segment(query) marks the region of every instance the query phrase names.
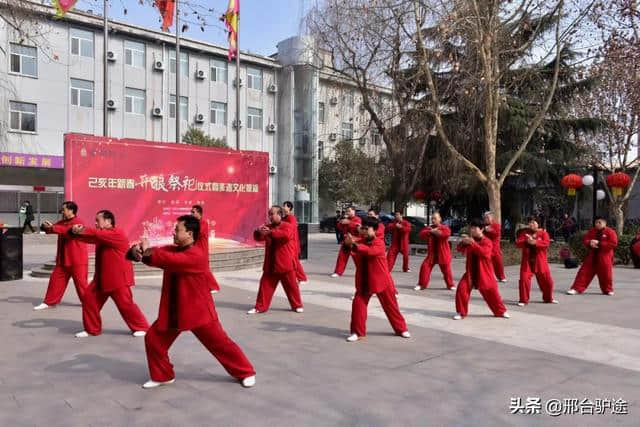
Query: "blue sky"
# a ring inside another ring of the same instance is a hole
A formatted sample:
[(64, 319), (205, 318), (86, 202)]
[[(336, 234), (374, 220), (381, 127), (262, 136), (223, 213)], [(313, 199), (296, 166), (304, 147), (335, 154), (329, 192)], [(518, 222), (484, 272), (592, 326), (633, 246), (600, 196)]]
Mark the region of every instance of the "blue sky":
[[(265, 55), (269, 55), (276, 52), (276, 43), (284, 39), (298, 34), (299, 26), (300, 7), (303, 3), (310, 4), (310, 0), (241, 0), (240, 39), (240, 50)], [(159, 29), (159, 14), (157, 10), (149, 5), (147, 0), (145, 5), (140, 5), (138, 0), (110, 0), (110, 19), (121, 21), (153, 29)], [(226, 46), (226, 32), (222, 23), (217, 19), (226, 9), (228, 0), (185, 0), (205, 7), (214, 9), (213, 16), (207, 19), (207, 26), (204, 33), (196, 24), (190, 24), (185, 36), (219, 45)], [(102, 0), (79, 0), (76, 7), (82, 10), (90, 9), (96, 12), (102, 12)], [(171, 27), (170, 31), (175, 35), (175, 28)], [(123, 14), (126, 7), (127, 15)]]

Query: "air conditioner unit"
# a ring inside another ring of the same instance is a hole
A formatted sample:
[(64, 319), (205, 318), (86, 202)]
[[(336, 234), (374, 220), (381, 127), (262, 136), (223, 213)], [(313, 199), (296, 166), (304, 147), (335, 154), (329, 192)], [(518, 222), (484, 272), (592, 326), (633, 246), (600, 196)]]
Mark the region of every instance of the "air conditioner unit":
[(336, 105), (338, 103), (338, 99), (337, 97), (334, 97), (330, 98), (330, 104), (332, 105)]
[(195, 75), (196, 79), (203, 80), (206, 78), (205, 71), (203, 70), (197, 70)]
[(329, 140), (334, 141), (337, 139), (337, 134), (335, 133), (330, 133), (329, 136)]
[(272, 123), (271, 123), (267, 125), (267, 131), (270, 132), (275, 132), (277, 128), (276, 124)]
[(155, 117), (161, 117), (163, 116), (163, 112), (161, 108), (159, 107), (154, 107), (152, 110), (152, 115)]
[(270, 165), (269, 168), (269, 174), (277, 174), (277, 166), (275, 165)]
[(277, 91), (277, 86), (274, 84), (272, 84), (268, 86), (268, 92), (272, 93), (276, 93)]
[(163, 61), (159, 60), (155, 60), (157, 61), (154, 61), (154, 70), (163, 71), (164, 69), (164, 65)]
[(241, 128), (242, 126), (242, 121), (240, 120), (233, 120), (233, 124), (232, 122), (233, 127), (237, 129), (237, 128)]
[(115, 62), (117, 58), (117, 57), (116, 53), (112, 51), (108, 51), (107, 54), (107, 60), (113, 62)]
[(239, 85), (238, 83), (238, 79), (234, 79), (233, 83), (234, 85), (234, 87), (242, 87), (243, 83), (242, 79), (240, 77), (239, 81)]
[(115, 110), (117, 108), (117, 104), (115, 100), (111, 99), (109, 99), (106, 101), (106, 105), (107, 109), (111, 110)]
[(205, 118), (204, 114), (201, 113), (197, 113), (195, 117), (195, 122), (198, 123), (204, 123), (205, 119)]

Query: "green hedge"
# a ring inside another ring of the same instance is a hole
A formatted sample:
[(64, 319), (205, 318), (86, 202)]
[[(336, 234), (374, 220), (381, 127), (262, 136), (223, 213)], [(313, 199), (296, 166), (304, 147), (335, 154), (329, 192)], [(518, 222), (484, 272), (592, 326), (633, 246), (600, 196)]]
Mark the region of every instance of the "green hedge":
[[(618, 245), (614, 251), (615, 263), (627, 265), (631, 262), (630, 248), (632, 239), (634, 238), (634, 234), (626, 234), (618, 237)], [(573, 257), (579, 260), (582, 262), (587, 254), (587, 248), (583, 245), (582, 240), (587, 231), (579, 231), (570, 238), (569, 243)]]

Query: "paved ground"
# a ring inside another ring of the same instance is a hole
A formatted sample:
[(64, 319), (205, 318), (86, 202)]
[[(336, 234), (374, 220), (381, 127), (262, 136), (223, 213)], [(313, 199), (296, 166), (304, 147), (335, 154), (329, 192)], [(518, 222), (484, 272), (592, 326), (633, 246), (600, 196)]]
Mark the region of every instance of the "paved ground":
[[(517, 307), (517, 267), (506, 268), (510, 281), (500, 289), (513, 317), (508, 320), (492, 318), (477, 294), (472, 300), (471, 316), (462, 321), (449, 320), (454, 311), (453, 294), (443, 288), (442, 277), (436, 270), (429, 291), (413, 292), (421, 257), (411, 257), (412, 273), (393, 272), (401, 294), (400, 304), (414, 338), (407, 340), (394, 336), (375, 299), (371, 302), (367, 338), (357, 343), (346, 343), (354, 272), (352, 263), (343, 278), (329, 279), (337, 248), (329, 233), (311, 236), (311, 260), (304, 261), (311, 282), (303, 288), (305, 314), (289, 312), (284, 295), (278, 290), (270, 313), (249, 317), (244, 312), (253, 305), (260, 271), (250, 270), (217, 274), (224, 290), (215, 298), (218, 311), (228, 333), (241, 345), (257, 369), (257, 387), (247, 390), (231, 379), (190, 333), (182, 334), (170, 352), (178, 378), (173, 386), (146, 391), (139, 387), (148, 377), (142, 339), (131, 337), (111, 302), (103, 310), (105, 330), (103, 336), (81, 340), (72, 335), (81, 329), (80, 307), (71, 287), (58, 308), (34, 313), (30, 308), (40, 302), (48, 282), (27, 277), (21, 281), (0, 283), (0, 426), (243, 425), (317, 425), (321, 426), (526, 425), (639, 425), (640, 377), (640, 270), (615, 269), (616, 297), (601, 296), (595, 283), (584, 296), (557, 295), (560, 305), (531, 304), (525, 308)], [(135, 289), (135, 297), (150, 321), (156, 317), (160, 286), (160, 278), (140, 278)], [(52, 258), (55, 244), (46, 237), (29, 236), (25, 244), (25, 266), (29, 268)], [(558, 290), (567, 290), (576, 271), (553, 267)], [(539, 406), (541, 414), (511, 414), (519, 397), (527, 411), (535, 412)], [(461, 276), (462, 260), (455, 260), (453, 268), (456, 281)], [(532, 292), (533, 302), (540, 299), (539, 289)], [(547, 414), (557, 411), (566, 413), (556, 417)]]

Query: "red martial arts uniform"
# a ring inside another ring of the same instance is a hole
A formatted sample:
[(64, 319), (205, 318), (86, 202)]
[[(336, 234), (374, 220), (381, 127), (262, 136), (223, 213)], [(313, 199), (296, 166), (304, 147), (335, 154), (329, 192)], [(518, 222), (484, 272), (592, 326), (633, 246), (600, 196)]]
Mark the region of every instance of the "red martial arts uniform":
[(489, 230), (483, 229), (483, 234), (490, 239), (493, 246), (492, 255), (491, 259), (495, 275), (498, 280), (502, 281), (506, 279), (503, 263), (503, 258), (501, 250), (500, 242), (501, 238), (501, 225), (493, 223), (489, 225), (488, 224)]
[(254, 239), (258, 241), (265, 240), (265, 256), (263, 266), (263, 274), (261, 278), (255, 308), (259, 312), (265, 312), (269, 309), (274, 292), (279, 282), (281, 282), (286, 295), (293, 310), (303, 307), (296, 277), (296, 266), (297, 252), (294, 227), (289, 223), (282, 221), (277, 225), (270, 224), (271, 233), (264, 237), (257, 229), (254, 233)]
[(395, 333), (399, 335), (408, 330), (405, 320), (400, 312), (394, 291), (393, 282), (386, 263), (384, 241), (376, 237), (370, 242), (360, 238), (352, 247), (351, 251), (354, 255), (356, 267), (356, 277), (355, 281), (356, 291), (352, 304), (351, 333), (361, 337), (366, 336), (367, 305), (372, 295), (376, 294), (383, 309)]
[(142, 258), (144, 263), (164, 270), (158, 318), (151, 326), (145, 337), (145, 345), (151, 381), (166, 382), (176, 377), (168, 355), (168, 350), (181, 332), (190, 330), (209, 351), (223, 366), (231, 376), (241, 379), (255, 375), (253, 367), (238, 345), (228, 337), (219, 320), (210, 294), (208, 282), (209, 262), (208, 255), (199, 247), (194, 245), (184, 248), (172, 245), (154, 248), (151, 256)]
[[(353, 236), (358, 236), (359, 232), (359, 227), (362, 222), (361, 218), (357, 216), (353, 216), (355, 217), (349, 218), (350, 222), (349, 224), (343, 224), (338, 222), (336, 226), (341, 231), (344, 236), (349, 233)], [(341, 245), (340, 248), (335, 268), (334, 273), (340, 276), (342, 276), (346, 268), (349, 259), (350, 251), (345, 251)]]
[(134, 284), (133, 266), (126, 256), (129, 249), (129, 241), (121, 229), (115, 228), (103, 229), (85, 228), (82, 235), (72, 235), (74, 238), (96, 246), (94, 277), (87, 290), (82, 305), (84, 330), (92, 335), (99, 335), (102, 330), (102, 324), (100, 312), (107, 299), (111, 297), (126, 324), (132, 332), (149, 330), (149, 325), (144, 315), (133, 299), (131, 288)]
[(448, 240), (451, 234), (451, 230), (447, 225), (441, 224), (436, 228), (441, 233), (440, 237), (429, 232), (433, 229), (429, 226), (422, 229), (419, 234), (419, 237), (427, 242), (427, 255), (421, 266), (418, 285), (422, 289), (426, 289), (429, 285), (430, 277), (433, 267), (438, 264), (442, 273), (448, 290), (454, 287), (451, 265), (451, 252), (450, 245)]
[[(200, 221), (200, 231), (198, 239), (194, 244), (204, 250), (209, 258), (209, 226), (208, 221), (203, 218)], [(218, 283), (210, 268), (207, 280), (210, 291), (219, 291), (220, 287)]]
[(392, 236), (391, 243), (387, 255), (388, 269), (392, 272), (399, 251), (403, 256), (403, 267), (402, 265), (403, 272), (407, 272), (409, 269), (409, 240), (411, 228), (411, 224), (407, 220), (402, 220), (402, 228), (397, 227), (398, 222), (394, 220), (387, 225), (386, 232), (390, 232)]
[(547, 232), (540, 228), (533, 236), (536, 241), (535, 247), (527, 243), (527, 235), (533, 233), (529, 232), (521, 232), (516, 241), (516, 246), (522, 249), (522, 257), (520, 270), (519, 291), (519, 303), (528, 304), (530, 295), (532, 277), (535, 276), (543, 296), (543, 302), (548, 303), (553, 302), (553, 292), (554, 284), (549, 267), (547, 259), (547, 251), (550, 244), (550, 238)]
[[(606, 294), (613, 291), (612, 274), (612, 270), (614, 258), (614, 250), (617, 246), (618, 240), (615, 230), (607, 227), (599, 231), (593, 226), (583, 238), (583, 243), (588, 249), (587, 255), (582, 265), (579, 270), (571, 288), (579, 293), (583, 293), (587, 288), (596, 274), (597, 276), (602, 293)], [(599, 240), (599, 248), (592, 248), (589, 244), (589, 240)]]
[(640, 257), (640, 231), (639, 231), (634, 238), (635, 241), (636, 242), (632, 244), (631, 249), (632, 253), (636, 255), (634, 256)]
[(69, 231), (76, 224), (84, 225), (82, 221), (76, 216), (68, 220), (61, 220), (54, 224), (51, 229), (45, 231), (48, 234), (58, 234), (57, 243), (56, 265), (51, 275), (45, 297), (44, 303), (50, 306), (54, 306), (59, 304), (65, 292), (69, 279), (73, 278), (74, 286), (81, 302), (88, 286), (87, 280), (88, 272), (88, 257), (87, 244), (79, 240), (70, 238)]
[(492, 256), (492, 243), (488, 238), (484, 237), (479, 240), (476, 240), (469, 245), (458, 244), (457, 250), (466, 255), (466, 263), (465, 272), (457, 287), (456, 296), (456, 307), (457, 313), (464, 317), (468, 315), (468, 305), (472, 288), (477, 288), (493, 313), (495, 317), (501, 317), (507, 310), (503, 303), (501, 296), (499, 292), (491, 260)]
[(300, 245), (298, 229), (298, 223), (297, 219), (295, 215), (290, 213), (281, 220), (287, 222), (293, 226), (295, 231), (295, 247), (297, 248), (296, 259), (296, 276), (298, 281), (305, 282), (308, 280), (305, 272), (299, 258), (301, 250)]

